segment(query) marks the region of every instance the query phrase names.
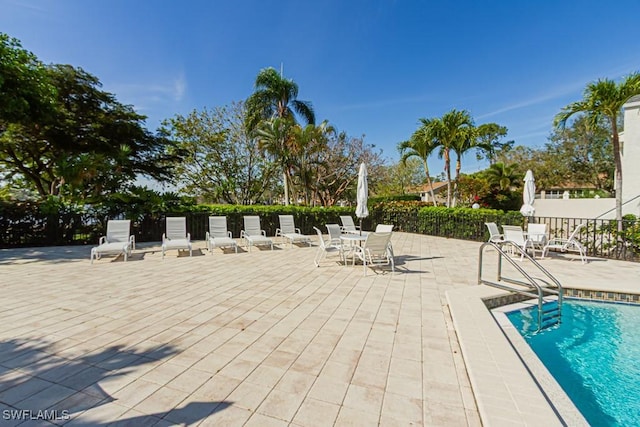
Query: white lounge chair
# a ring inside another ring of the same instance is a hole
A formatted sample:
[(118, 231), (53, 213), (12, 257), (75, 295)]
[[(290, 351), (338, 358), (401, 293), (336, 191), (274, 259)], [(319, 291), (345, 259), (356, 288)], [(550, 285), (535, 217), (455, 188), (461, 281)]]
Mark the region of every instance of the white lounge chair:
[(340, 216), (340, 219), (342, 223), (342, 225), (341, 229), (343, 233), (360, 233), (360, 227), (355, 225), (352, 217), (350, 216)]
[(392, 274), (395, 270), (394, 259), (389, 249), (389, 244), (392, 232), (380, 233), (375, 232), (368, 234), (362, 247), (354, 246), (353, 259), (354, 266), (356, 256), (363, 261), (364, 269), (364, 274), (366, 277), (367, 265), (372, 266), (391, 265), (392, 269)]
[(490, 242), (497, 243), (504, 243), (504, 234), (500, 233), (497, 225), (495, 222), (485, 223), (485, 224), (489, 232), (490, 236), (488, 241)]
[[(342, 244), (340, 238), (340, 226), (337, 224), (328, 224), (327, 227), (329, 230), (329, 238), (326, 242), (324, 239), (321, 231), (317, 227), (313, 227), (316, 232), (318, 236), (319, 243), (319, 247), (318, 251), (314, 260), (315, 265), (319, 268), (319, 263), (325, 256), (326, 258), (327, 253), (335, 250), (339, 252), (342, 262), (343, 260), (343, 255)], [(333, 237), (331, 231), (333, 228)], [(335, 236), (337, 231), (337, 238)]]
[(186, 228), (186, 217), (166, 217), (166, 231), (162, 237), (162, 257), (164, 258), (166, 251), (170, 249), (189, 249), (189, 256), (192, 256), (192, 247), (190, 239), (190, 233), (187, 233)]
[[(535, 256), (535, 247), (534, 243), (530, 239), (526, 238), (522, 229), (520, 226), (502, 225), (503, 233), (505, 242), (509, 242), (516, 246), (521, 248), (523, 252), (527, 252), (527, 248), (531, 248), (534, 258)], [(521, 262), (524, 258), (524, 253), (522, 253), (520, 258)]]
[(527, 238), (533, 242), (534, 246), (538, 249), (542, 251), (547, 243), (547, 223), (530, 223), (527, 227)]
[(90, 258), (92, 264), (94, 259), (100, 259), (101, 255), (109, 253), (123, 254), (125, 263), (128, 257), (135, 248), (135, 237), (130, 234), (130, 220), (109, 220), (107, 223), (107, 227), (106, 236), (101, 236), (99, 239), (99, 245), (91, 249)]
[(232, 237), (231, 231), (228, 231), (227, 224), (227, 220), (226, 216), (209, 216), (209, 230), (206, 234), (206, 238), (207, 248), (210, 253), (213, 248), (220, 247), (218, 248), (230, 247), (234, 248), (236, 253), (238, 252), (237, 243)]
[(548, 254), (548, 249), (556, 249), (562, 252), (572, 251), (578, 251), (583, 265), (587, 263), (586, 252), (586, 247), (576, 238), (585, 224), (579, 224), (567, 239), (552, 237), (542, 250), (542, 259)]
[(266, 237), (266, 232), (261, 229), (259, 216), (244, 216), (244, 230), (241, 230), (241, 237), (250, 252), (252, 246), (270, 246), (271, 250), (273, 250), (273, 242), (270, 238)]
[(291, 248), (294, 242), (299, 243), (306, 243), (311, 247), (311, 240), (309, 237), (302, 234), (300, 229), (295, 227), (294, 219), (293, 215), (279, 215), (280, 228), (277, 228), (275, 234), (276, 237), (280, 236), (284, 244), (284, 240), (289, 240)]

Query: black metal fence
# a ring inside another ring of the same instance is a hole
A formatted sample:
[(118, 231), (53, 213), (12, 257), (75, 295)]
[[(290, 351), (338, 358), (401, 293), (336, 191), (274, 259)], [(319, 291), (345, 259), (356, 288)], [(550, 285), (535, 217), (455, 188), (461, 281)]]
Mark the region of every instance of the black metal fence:
[[(0, 248), (40, 246), (96, 244), (99, 237), (105, 233), (107, 219), (92, 213), (43, 214), (36, 210), (0, 211)], [(485, 241), (489, 238), (484, 222), (496, 222), (499, 226), (507, 224), (526, 227), (528, 219), (515, 212), (488, 214), (458, 210), (410, 209), (371, 209), (370, 216), (363, 221), (363, 229), (372, 229), (379, 223), (394, 224), (395, 230), (399, 231), (475, 241)], [(640, 261), (640, 220), (624, 220), (619, 224), (614, 220), (574, 218), (539, 218), (532, 219), (537, 223), (547, 223), (550, 236), (566, 238), (580, 224), (586, 224), (577, 238), (587, 248), (589, 256), (633, 261)], [(157, 242), (161, 240), (167, 216), (185, 216), (192, 240), (203, 240), (208, 229), (208, 213), (146, 214), (137, 220), (132, 220), (132, 231), (138, 242)], [(305, 234), (314, 234), (313, 226), (317, 226), (325, 232), (324, 223), (340, 223), (339, 216), (342, 212), (328, 209), (294, 213), (296, 225)], [(260, 212), (261, 225), (268, 235), (273, 235), (279, 224), (278, 214), (292, 214), (291, 208), (286, 213), (271, 208), (268, 212)], [(239, 211), (226, 213), (229, 230), (238, 238), (243, 227), (243, 216), (248, 213)]]

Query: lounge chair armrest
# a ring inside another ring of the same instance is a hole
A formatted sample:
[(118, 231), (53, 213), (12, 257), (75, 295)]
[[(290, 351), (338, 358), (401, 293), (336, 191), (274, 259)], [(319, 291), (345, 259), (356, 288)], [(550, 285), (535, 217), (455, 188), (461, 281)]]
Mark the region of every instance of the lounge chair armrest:
[(99, 238), (99, 242), (98, 245), (102, 245), (102, 244), (106, 243), (106, 236), (102, 236)]
[(163, 243), (168, 240), (166, 236), (166, 233), (163, 233), (162, 237), (162, 241)]
[(129, 238), (129, 243), (131, 247), (132, 250), (135, 250), (135, 246), (136, 242), (135, 239), (135, 235), (130, 235)]
[(296, 233), (301, 234), (302, 234), (301, 231), (301, 229), (299, 228), (295, 228)]
[(231, 231), (227, 231), (228, 236), (229, 238), (233, 238), (232, 233)]
[(261, 234), (265, 237), (266, 237), (266, 233), (265, 230), (260, 230)]
[(210, 232), (207, 231), (205, 234), (205, 240), (207, 240), (208, 241), (210, 237)]
[(241, 230), (240, 234), (240, 238), (245, 238), (246, 234), (245, 230)]
[(186, 238), (187, 242), (190, 242), (191, 236), (190, 238), (190, 233), (187, 233)]
[(281, 236), (282, 234), (282, 230), (278, 228), (276, 228), (275, 235), (275, 237)]

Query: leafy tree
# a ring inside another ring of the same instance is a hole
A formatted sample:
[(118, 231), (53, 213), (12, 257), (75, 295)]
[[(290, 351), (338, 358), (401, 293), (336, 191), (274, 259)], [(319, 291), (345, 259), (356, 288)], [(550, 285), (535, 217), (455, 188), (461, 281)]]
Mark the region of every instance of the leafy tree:
[(491, 165), (492, 164), (496, 163), (498, 154), (509, 150), (514, 146), (514, 141), (501, 142), (501, 140), (507, 135), (508, 129), (495, 123), (488, 123), (477, 126), (476, 144), (478, 160), (487, 159)]
[(424, 182), (424, 174), (422, 162), (416, 158), (409, 158), (405, 161), (401, 161), (390, 165), (385, 165), (382, 170), (382, 176), (375, 188), (372, 188), (372, 192), (379, 196), (394, 196), (407, 194), (407, 189), (415, 188)]
[[(315, 124), (315, 114), (310, 102), (297, 99), (299, 89), (297, 84), (292, 80), (283, 78), (274, 68), (265, 68), (259, 72), (255, 82), (255, 91), (246, 101), (247, 110), (246, 123), (249, 132), (256, 132), (262, 122), (267, 120), (280, 119), (277, 131), (282, 132), (292, 129), (284, 125), (285, 119), (295, 125), (297, 113), (308, 124)], [(289, 174), (287, 170), (282, 170), (285, 193), (285, 204), (289, 205), (289, 197), (288, 188)], [(281, 159), (277, 162), (284, 167), (290, 167), (289, 159)], [(269, 132), (268, 123), (262, 130)], [(283, 135), (283, 141), (289, 139), (289, 135)], [(262, 135), (263, 139), (269, 135)], [(278, 154), (273, 150), (271, 154)], [(279, 151), (284, 155), (285, 151)]]
[(257, 139), (249, 137), (244, 122), (246, 109), (243, 102), (217, 107), (212, 110), (193, 111), (187, 116), (177, 115), (163, 123), (163, 130), (169, 137), (177, 142), (178, 149), (184, 152), (184, 160), (176, 165), (177, 183), (181, 185), (186, 192), (209, 202), (223, 201), (227, 203), (245, 205), (259, 202), (273, 185), (272, 181), (276, 169), (274, 164), (266, 159), (259, 152)]
[(131, 107), (120, 104), (112, 94), (100, 90), (101, 84), (97, 78), (81, 69), (66, 65), (50, 65), (48, 71), (50, 84), (56, 88), (55, 112), (49, 117), (36, 120), (8, 123), (5, 131), (0, 137), (0, 163), (5, 171), (24, 177), (42, 198), (48, 195), (62, 195), (74, 200), (95, 198), (117, 190), (131, 182), (140, 174), (161, 181), (171, 178), (172, 163), (181, 157), (178, 152), (169, 153), (172, 143), (161, 136), (154, 136), (144, 128), (145, 117), (136, 113)]
[(49, 116), (54, 111), (56, 90), (50, 81), (47, 68), (30, 52), (23, 49), (19, 41), (0, 32), (0, 133), (4, 132), (8, 123), (28, 123), (42, 120)]
[(294, 127), (292, 137), (293, 165), (297, 177), (304, 196), (305, 205), (309, 205), (312, 197), (313, 183), (316, 182), (315, 175), (319, 162), (317, 154), (327, 149), (328, 140), (335, 132), (335, 128), (325, 120), (320, 125), (316, 126), (312, 124), (302, 127), (298, 125)]
[(556, 156), (560, 161), (554, 162), (554, 167), (562, 169), (569, 182), (592, 185), (601, 190), (612, 192), (613, 188), (614, 165), (613, 152), (609, 138), (611, 132), (607, 123), (602, 120), (595, 125), (584, 116), (580, 116), (568, 126), (562, 129), (556, 129), (549, 138), (550, 142), (545, 147), (550, 156)]
[(317, 169), (315, 173), (314, 195), (313, 199), (319, 199), (323, 206), (334, 206), (339, 200), (346, 200), (355, 201), (355, 185), (357, 181), (358, 167), (361, 162), (366, 162), (369, 174), (368, 178), (369, 188), (375, 189), (382, 174), (383, 162), (380, 152), (375, 150), (375, 146), (365, 143), (364, 137), (358, 138), (350, 137), (344, 132), (330, 134), (327, 140), (326, 149), (316, 153), (314, 163)]
[(621, 225), (622, 215), (622, 166), (618, 128), (618, 120), (622, 107), (631, 97), (640, 94), (640, 72), (630, 74), (619, 83), (609, 79), (603, 79), (588, 84), (583, 95), (583, 100), (575, 102), (563, 108), (561, 112), (555, 117), (554, 125), (561, 129), (565, 127), (569, 118), (575, 114), (584, 113), (592, 125), (596, 126), (600, 119), (604, 119), (609, 122), (615, 167), (616, 209), (616, 219)]
[(399, 144), (398, 149), (401, 155), (401, 162), (406, 165), (407, 160), (413, 157), (417, 157), (421, 161), (425, 172), (426, 180), (431, 195), (431, 199), (436, 206), (437, 204), (433, 190), (428, 164), (428, 158), (435, 150), (438, 146), (437, 137), (435, 133), (432, 119), (424, 119), (420, 119), (421, 125), (412, 135), (410, 139)]
[(458, 187), (459, 195), (459, 203), (471, 208), (474, 203), (479, 203), (488, 197), (491, 192), (491, 187), (487, 179), (480, 174), (467, 175), (463, 174), (459, 177)]

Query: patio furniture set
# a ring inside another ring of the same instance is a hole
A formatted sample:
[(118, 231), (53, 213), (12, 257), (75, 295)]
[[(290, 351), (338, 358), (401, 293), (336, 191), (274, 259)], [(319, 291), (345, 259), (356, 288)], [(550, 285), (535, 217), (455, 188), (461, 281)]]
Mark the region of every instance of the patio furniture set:
[(535, 258), (536, 250), (540, 251), (541, 260), (548, 255), (549, 250), (557, 250), (561, 252), (576, 251), (580, 254), (581, 260), (583, 264), (587, 264), (586, 252), (586, 248), (578, 239), (579, 234), (585, 225), (580, 223), (571, 233), (568, 238), (554, 237), (556, 236), (548, 237), (547, 224), (541, 223), (532, 223), (528, 224), (526, 233), (520, 226), (502, 225), (503, 233), (500, 233), (496, 223), (485, 223), (490, 235), (489, 241), (501, 245), (509, 243), (512, 250), (514, 245), (522, 249), (521, 261), (524, 257), (524, 252), (531, 251)]
[[(334, 224), (326, 224), (329, 238), (326, 242), (321, 231), (315, 226), (320, 245), (314, 261), (317, 267), (320, 261), (329, 252), (337, 249), (344, 264), (350, 255), (354, 266), (357, 258), (363, 262), (365, 276), (368, 266), (392, 265), (392, 273), (395, 269), (391, 239), (393, 225), (379, 224), (374, 232), (361, 231), (354, 223), (350, 216), (341, 216), (342, 225)], [(135, 248), (135, 238), (130, 233), (130, 220), (108, 220), (106, 235), (100, 238), (99, 245), (91, 249), (91, 263), (105, 254), (123, 255), (126, 262)], [(166, 230), (162, 237), (162, 255), (163, 259), (168, 250), (188, 250), (191, 257), (193, 252), (191, 237), (187, 230), (186, 217), (166, 217)], [(214, 248), (231, 248), (238, 253), (238, 243), (233, 237), (227, 226), (227, 218), (223, 216), (211, 216), (205, 238), (207, 250), (211, 252)], [(244, 228), (240, 234), (240, 242), (250, 252), (253, 246), (265, 246), (273, 250), (274, 242), (261, 227), (259, 216), (244, 216)], [(289, 243), (291, 247), (296, 243), (305, 243), (311, 246), (311, 237), (302, 234), (300, 229), (295, 226), (293, 215), (279, 215), (280, 227), (276, 229), (274, 238), (280, 237), (282, 243)]]

